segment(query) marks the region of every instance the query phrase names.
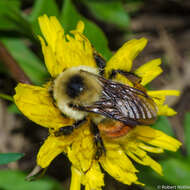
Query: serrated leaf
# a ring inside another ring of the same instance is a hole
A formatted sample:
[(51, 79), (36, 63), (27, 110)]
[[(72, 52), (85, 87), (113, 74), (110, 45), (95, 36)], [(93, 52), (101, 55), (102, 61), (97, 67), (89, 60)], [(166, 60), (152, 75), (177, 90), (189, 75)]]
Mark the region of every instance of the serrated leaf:
[(98, 52), (100, 52), (107, 60), (112, 54), (108, 47), (108, 42), (106, 37), (103, 32), (97, 25), (90, 21), (85, 18), (78, 13), (75, 7), (70, 0), (65, 0), (61, 11), (60, 20), (66, 32), (75, 28), (78, 21), (81, 20), (85, 23), (85, 29), (84, 33), (85, 35), (90, 41)]
[(184, 131), (185, 145), (187, 152), (187, 154), (190, 160), (190, 112), (188, 112), (185, 114), (184, 125)]
[(23, 154), (19, 153), (0, 153), (0, 165), (7, 164), (11, 162), (17, 161), (18, 160), (23, 157)]
[(35, 85), (36, 84), (40, 84), (44, 83), (46, 78), (48, 74), (45, 68), (45, 65), (41, 63), (40, 59), (26, 46), (22, 40), (14, 38), (3, 38), (1, 40), (6, 47), (17, 62), (29, 77)]
[(1, 170), (0, 173), (0, 189), (7, 190), (35, 190), (33, 189), (40, 190), (60, 190), (62, 189), (59, 183), (54, 180), (50, 178), (45, 178), (34, 181), (29, 182), (25, 180), (26, 174), (23, 173), (19, 171), (3, 170)]
[(130, 20), (129, 16), (125, 10), (123, 6), (122, 2), (118, 1), (91, 1), (85, 0), (83, 1), (85, 4), (90, 10), (94, 16), (103, 21), (107, 23), (110, 23), (115, 24), (119, 27), (127, 29), (126, 28), (129, 26)]

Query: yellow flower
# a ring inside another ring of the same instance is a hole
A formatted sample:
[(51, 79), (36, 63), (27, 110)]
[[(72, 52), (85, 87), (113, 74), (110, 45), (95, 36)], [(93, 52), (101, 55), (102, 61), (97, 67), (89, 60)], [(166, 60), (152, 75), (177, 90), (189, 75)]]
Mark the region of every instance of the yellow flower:
[[(138, 180), (136, 173), (139, 172), (134, 166), (131, 160), (150, 167), (158, 173), (162, 175), (162, 169), (160, 165), (149, 156), (147, 152), (158, 153), (162, 153), (164, 150), (175, 151), (180, 147), (181, 143), (172, 137), (170, 137), (162, 132), (154, 129), (148, 126), (137, 126), (129, 130), (125, 137), (120, 140), (111, 140), (103, 136), (102, 137), (106, 152), (97, 160), (95, 159), (96, 147), (94, 143), (94, 137), (91, 132), (89, 125), (92, 116), (88, 116), (86, 122), (80, 127), (76, 129), (69, 135), (56, 136), (54, 133), (62, 127), (74, 124), (74, 120), (68, 117), (64, 116), (54, 103), (52, 96), (49, 91), (52, 81), (41, 87), (20, 83), (16, 88), (16, 92), (14, 99), (17, 106), (23, 114), (31, 120), (40, 125), (48, 128), (50, 134), (41, 147), (37, 156), (37, 165), (43, 168), (47, 168), (55, 157), (61, 153), (65, 152), (72, 164), (72, 176), (70, 190), (80, 190), (81, 184), (85, 185), (85, 190), (100, 190), (104, 185), (104, 175), (101, 170), (100, 165), (112, 176), (119, 181), (125, 184), (129, 185), (133, 183), (137, 184), (141, 184)], [(45, 14), (39, 18), (40, 27), (44, 38), (39, 37), (41, 44), (46, 66), (53, 80), (66, 69), (83, 65), (94, 68), (97, 68), (96, 62), (94, 58), (94, 50), (88, 39), (83, 34), (84, 26), (83, 22), (79, 21), (75, 30), (71, 31), (71, 35), (64, 34), (64, 30), (58, 21), (55, 17), (48, 18)], [(118, 69), (126, 71), (131, 71), (133, 60), (145, 46), (148, 41), (144, 38), (132, 40), (124, 44), (106, 64), (104, 76), (105, 78), (109, 77), (113, 69)], [(142, 79), (140, 84), (145, 85), (150, 82), (163, 71), (160, 67), (161, 59), (155, 59), (138, 68), (134, 73)], [(162, 90), (160, 91), (147, 91), (147, 93), (154, 101), (158, 108), (158, 115), (165, 115), (170, 116), (176, 113), (173, 109), (164, 104), (165, 96), (178, 96), (180, 92), (173, 90)], [(133, 85), (128, 79), (117, 73), (115, 80), (129, 85)]]

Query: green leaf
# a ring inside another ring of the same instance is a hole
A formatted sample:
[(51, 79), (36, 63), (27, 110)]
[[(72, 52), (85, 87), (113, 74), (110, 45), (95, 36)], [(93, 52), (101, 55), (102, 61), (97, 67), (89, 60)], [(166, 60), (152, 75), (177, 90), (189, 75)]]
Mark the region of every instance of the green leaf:
[(162, 168), (163, 166), (163, 171), (165, 180), (166, 180), (170, 183), (178, 185), (190, 185), (190, 179), (189, 181), (190, 167), (189, 160), (184, 158), (172, 158), (162, 161), (161, 162)]
[(84, 34), (90, 41), (97, 51), (101, 53), (107, 60), (112, 54), (108, 47), (108, 42), (103, 32), (97, 25), (90, 21), (85, 18), (79, 14), (74, 6), (71, 1), (72, 0), (65, 0), (61, 11), (60, 20), (66, 32), (70, 32), (69, 31), (74, 29), (75, 28), (78, 21), (81, 20), (85, 23), (85, 29)]
[(18, 11), (20, 7), (20, 1), (18, 0), (0, 0), (0, 30), (8, 30), (15, 29), (17, 26), (7, 17), (14, 11)]
[(184, 125), (184, 130), (185, 144), (187, 152), (187, 154), (190, 160), (190, 112), (188, 112), (185, 114)]
[(172, 127), (168, 119), (166, 119), (168, 118), (164, 116), (160, 116), (157, 120), (155, 124), (154, 123), (153, 128), (160, 130), (171, 136), (175, 135), (174, 134), (173, 129), (172, 131)]
[(139, 181), (145, 184), (144, 188), (142, 189), (147, 190), (156, 190), (159, 185), (162, 184), (167, 184), (167, 181), (164, 180), (164, 176), (159, 176), (159, 174), (158, 174), (150, 168), (146, 167), (140, 167), (139, 173), (138, 178), (139, 176)]
[(49, 16), (54, 16), (58, 17), (59, 13), (59, 11), (55, 0), (36, 0), (33, 6), (33, 9), (30, 15), (30, 18), (32, 21), (37, 20), (38, 17), (44, 14), (47, 14)]
[(0, 93), (0, 98), (5, 99), (3, 100), (7, 100), (13, 102), (13, 100), (12, 96), (2, 93)]
[(11, 162), (13, 162), (17, 160), (18, 160), (24, 156), (23, 154), (19, 153), (0, 153), (0, 165), (7, 164)]
[(3, 43), (6, 47), (17, 62), (29, 77), (35, 85), (36, 84), (40, 84), (44, 83), (46, 78), (48, 74), (45, 68), (45, 64), (44, 66), (36, 55), (31, 52), (31, 51), (25, 44), (22, 40), (14, 38), (4, 38), (2, 39), (1, 39)]
[(21, 113), (15, 104), (14, 103), (10, 105), (9, 105), (7, 109), (8, 111), (8, 112), (17, 114), (21, 114)]
[(118, 1), (93, 1), (83, 0), (83, 1), (94, 15), (96, 17), (101, 20), (105, 22), (116, 24), (117, 26), (125, 29), (129, 26), (130, 20), (129, 16), (125, 10), (123, 6), (122, 2)]
[(145, 189), (148, 190), (154, 190), (159, 188), (156, 188), (160, 185), (181, 185), (179, 186), (186, 185), (190, 185), (189, 177), (190, 171), (190, 169), (189, 160), (182, 157), (183, 156), (179, 156), (174, 158), (171, 157), (169, 159), (165, 159), (160, 161), (159, 162), (162, 167), (163, 171), (163, 176), (161, 176), (154, 171), (150, 168), (141, 166), (136, 168), (140, 171), (139, 174), (139, 181), (146, 184)]
[(27, 175), (19, 171), (3, 170), (1, 170), (0, 173), (0, 189), (7, 190), (35, 190), (33, 189), (40, 190), (60, 190), (62, 189), (59, 183), (54, 180), (50, 178), (47, 178), (39, 179), (35, 181), (31, 181), (29, 182), (25, 180), (26, 176)]
[(20, 7), (21, 1), (19, 0), (8, 0), (10, 1), (5, 0), (1, 0), (0, 3), (0, 28), (1, 36), (9, 36), (10, 38), (10, 35), (13, 36), (20, 34), (23, 36), (29, 37), (30, 39), (34, 40), (34, 37), (31, 28), (31, 26), (28, 21), (25, 14), (20, 11)]
[(64, 28), (65, 32), (67, 33), (71, 30), (73, 30), (76, 26), (77, 22), (82, 19), (82, 17), (77, 11), (75, 7), (72, 3), (71, 0), (65, 0), (63, 4), (63, 6), (61, 10), (61, 13), (59, 19)]
[(47, 14), (49, 16), (54, 16), (58, 17), (59, 15), (59, 11), (55, 0), (36, 0), (33, 6), (33, 9), (29, 17), (29, 19), (31, 23), (35, 34), (41, 34), (40, 31), (40, 29), (38, 23), (38, 17), (44, 14)]

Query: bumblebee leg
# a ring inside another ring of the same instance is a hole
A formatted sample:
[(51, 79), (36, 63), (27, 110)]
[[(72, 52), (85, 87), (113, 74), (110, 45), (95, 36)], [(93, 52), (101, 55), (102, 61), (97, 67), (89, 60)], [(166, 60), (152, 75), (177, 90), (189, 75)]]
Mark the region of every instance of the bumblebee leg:
[(94, 51), (93, 55), (97, 66), (98, 66), (100, 74), (101, 75), (105, 74), (104, 73), (104, 69), (106, 65), (106, 62), (102, 56), (95, 51)]
[(81, 124), (86, 121), (86, 118), (83, 119), (78, 121), (77, 120), (74, 124), (73, 122), (73, 125), (61, 127), (59, 130), (54, 133), (54, 134), (56, 137), (64, 135), (70, 135), (73, 131), (75, 129), (79, 127), (80, 127)]
[(95, 155), (95, 159), (98, 160), (101, 156), (102, 154), (106, 152), (106, 150), (103, 143), (102, 139), (100, 135), (98, 127), (95, 125), (96, 124), (92, 122), (91, 125), (91, 130), (94, 135), (94, 141), (97, 148), (96, 154)]
[(136, 83), (140, 83), (142, 79), (140, 78), (142, 77), (137, 76), (137, 75), (131, 72), (127, 72), (122, 70), (113, 70), (110, 76), (112, 78), (118, 73), (124, 76), (135, 85)]

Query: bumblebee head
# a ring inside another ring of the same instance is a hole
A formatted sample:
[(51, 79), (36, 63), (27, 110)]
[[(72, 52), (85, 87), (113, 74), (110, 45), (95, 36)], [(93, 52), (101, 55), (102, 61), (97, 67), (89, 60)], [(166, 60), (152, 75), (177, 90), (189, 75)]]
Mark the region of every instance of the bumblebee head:
[(70, 105), (81, 106), (86, 106), (91, 105), (98, 100), (100, 96), (102, 91), (102, 87), (96, 76), (98, 72), (96, 69), (89, 67), (85, 66), (81, 66), (79, 67), (73, 67), (64, 71), (56, 78), (54, 82), (53, 93), (54, 98), (60, 110), (66, 115), (72, 118), (77, 120), (81, 119), (87, 115), (87, 112), (81, 111), (75, 109)]

